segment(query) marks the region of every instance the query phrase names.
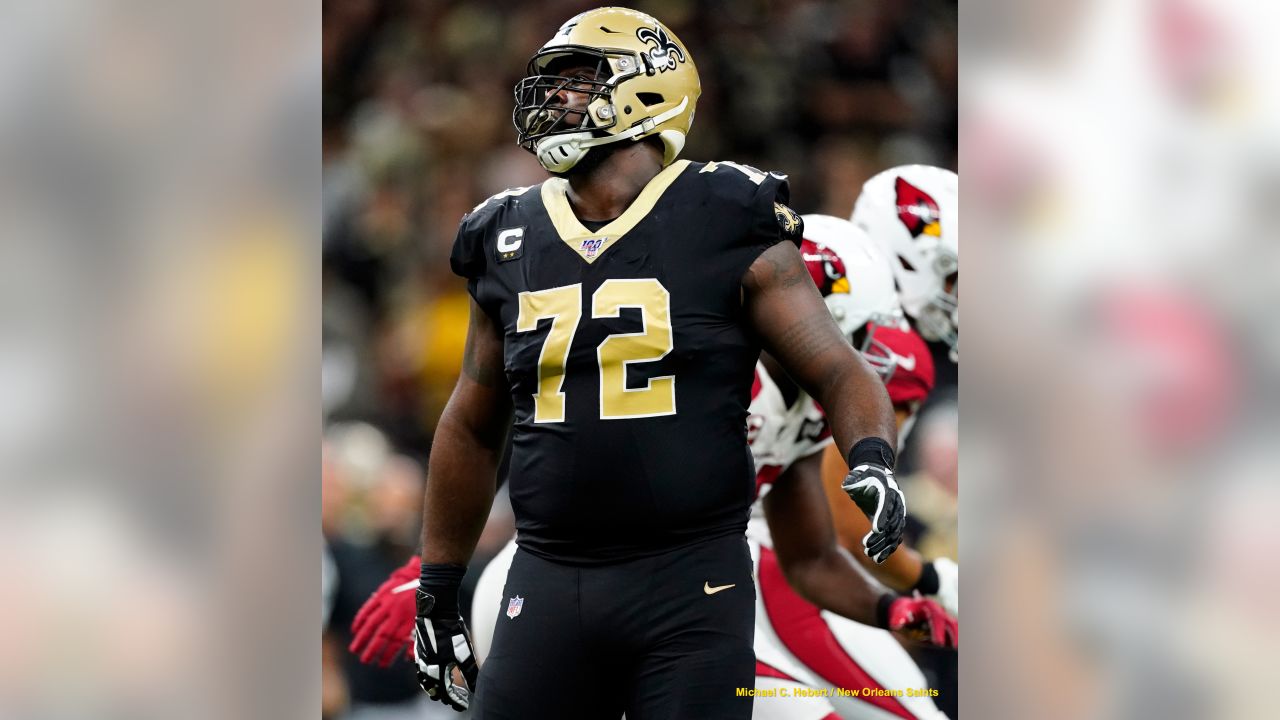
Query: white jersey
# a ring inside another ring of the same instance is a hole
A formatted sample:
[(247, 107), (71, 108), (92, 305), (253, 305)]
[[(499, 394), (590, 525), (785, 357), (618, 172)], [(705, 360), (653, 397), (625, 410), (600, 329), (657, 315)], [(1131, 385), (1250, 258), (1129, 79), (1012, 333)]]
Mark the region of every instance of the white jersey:
[(748, 538), (772, 547), (772, 541), (764, 516), (761, 500), (776, 479), (796, 461), (823, 451), (832, 441), (830, 430), (823, 411), (813, 399), (802, 391), (789, 407), (778, 386), (765, 369), (762, 363), (757, 362), (748, 419), (748, 439), (756, 468), (756, 497), (751, 510), (751, 517), (748, 528)]
[[(757, 490), (747, 534), (753, 558), (757, 588), (756, 628), (754, 646), (757, 659), (756, 687), (780, 690), (776, 698), (756, 697), (752, 716), (757, 720), (826, 720), (834, 716), (854, 720), (892, 720), (903, 717), (946, 720), (928, 697), (838, 697), (833, 688), (860, 690), (925, 689), (928, 683), (912, 659), (888, 631), (863, 625), (807, 604), (788, 586), (772, 548), (772, 538), (763, 514), (762, 500), (778, 477), (795, 462), (823, 451), (833, 442), (825, 415), (814, 399), (801, 392), (789, 407), (781, 392), (762, 364), (757, 363), (748, 423), (748, 438), (756, 465)], [(826, 696), (806, 697), (803, 692), (815, 689), (832, 693)]]

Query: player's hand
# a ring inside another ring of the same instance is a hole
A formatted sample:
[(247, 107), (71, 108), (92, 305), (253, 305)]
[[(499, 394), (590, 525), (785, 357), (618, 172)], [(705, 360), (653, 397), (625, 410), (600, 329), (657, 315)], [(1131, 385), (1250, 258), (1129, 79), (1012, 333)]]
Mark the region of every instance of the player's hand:
[(421, 564), (420, 558), (415, 556), (395, 571), (369, 598), (359, 610), (351, 626), (352, 640), (348, 648), (363, 663), (388, 667), (402, 649), (409, 660), (413, 660), (412, 637), (416, 613), (415, 596)]
[[(437, 603), (437, 598), (420, 587), (416, 592), (417, 615), (414, 631), (414, 649), (419, 684), (430, 698), (440, 701), (460, 712), (467, 710), (478, 679), (478, 669), (469, 632), (457, 609), (456, 593), (450, 609), (447, 602)], [(465, 687), (456, 683), (452, 673), (456, 667), (465, 679)]]
[(948, 558), (938, 558), (931, 562), (938, 578), (938, 591), (932, 595), (950, 615), (958, 618), (958, 565)]
[(952, 617), (936, 602), (922, 597), (899, 596), (892, 599), (888, 604), (883, 623), (887, 629), (894, 631), (904, 631), (910, 636), (938, 647), (951, 648), (958, 648), (958, 622)]
[(893, 471), (887, 467), (873, 463), (865, 463), (853, 467), (842, 484), (842, 488), (870, 520), (872, 528), (863, 539), (864, 552), (878, 564), (884, 562), (901, 543), (906, 520), (906, 508), (905, 499), (894, 478)]

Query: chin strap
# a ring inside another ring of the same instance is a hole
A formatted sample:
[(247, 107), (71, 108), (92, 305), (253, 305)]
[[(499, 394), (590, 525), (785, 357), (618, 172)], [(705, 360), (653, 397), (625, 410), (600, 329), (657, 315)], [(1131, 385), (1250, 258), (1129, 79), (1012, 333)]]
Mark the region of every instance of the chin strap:
[(645, 119), (638, 124), (619, 134), (597, 138), (593, 138), (589, 141), (580, 144), (582, 148), (587, 148), (633, 138), (652, 132), (659, 125), (680, 115), (688, 105), (688, 97), (686, 96), (679, 105), (653, 117)]
[(686, 95), (679, 105), (655, 116), (647, 118), (622, 133), (594, 138), (589, 130), (574, 133), (551, 136), (538, 141), (536, 147), (538, 160), (548, 170), (554, 172), (565, 172), (581, 160), (589, 148), (635, 138), (651, 133), (661, 124), (681, 114), (688, 107), (688, 98)]

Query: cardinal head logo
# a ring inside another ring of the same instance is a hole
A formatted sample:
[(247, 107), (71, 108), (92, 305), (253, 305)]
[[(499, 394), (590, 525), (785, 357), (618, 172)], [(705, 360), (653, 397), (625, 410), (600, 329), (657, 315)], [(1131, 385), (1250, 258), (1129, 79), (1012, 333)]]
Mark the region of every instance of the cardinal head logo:
[(908, 182), (903, 177), (898, 177), (895, 184), (898, 217), (913, 238), (926, 234), (936, 237), (940, 235), (940, 211), (937, 203), (932, 196)]

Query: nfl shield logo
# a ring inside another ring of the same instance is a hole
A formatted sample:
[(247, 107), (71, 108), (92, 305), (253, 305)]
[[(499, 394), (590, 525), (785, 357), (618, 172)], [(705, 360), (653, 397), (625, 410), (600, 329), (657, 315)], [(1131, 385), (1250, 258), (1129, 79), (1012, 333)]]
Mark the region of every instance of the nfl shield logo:
[(510, 599), (506, 613), (507, 617), (513, 619), (520, 614), (524, 599), (518, 595)]
[(587, 258), (593, 258), (599, 251), (605, 238), (591, 238), (591, 239), (582, 240), (581, 247)]

